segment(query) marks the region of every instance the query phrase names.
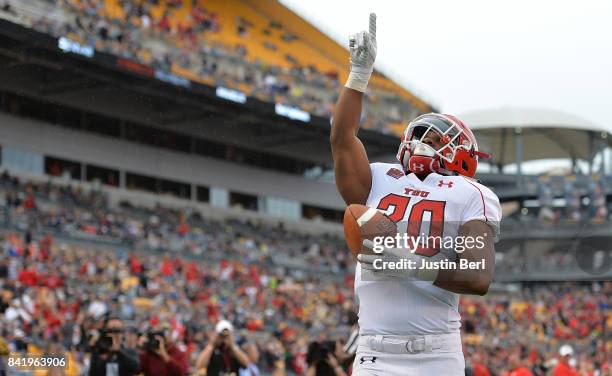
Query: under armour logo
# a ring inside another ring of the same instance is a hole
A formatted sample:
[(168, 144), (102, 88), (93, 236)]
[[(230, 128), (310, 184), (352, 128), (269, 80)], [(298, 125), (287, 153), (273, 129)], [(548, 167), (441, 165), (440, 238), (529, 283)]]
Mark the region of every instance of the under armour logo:
[(364, 357), (361, 357), (360, 360), (360, 364), (363, 364), (368, 362), (374, 364), (376, 360), (376, 357), (374, 356), (368, 356)]
[(438, 185), (438, 187), (448, 186), (446, 187), (451, 188), (453, 187), (453, 183), (452, 181), (446, 182), (442, 181), (444, 180), (439, 180)]
[(420, 163), (413, 163), (411, 166), (411, 170), (414, 172), (424, 172), (425, 168), (424, 164)]

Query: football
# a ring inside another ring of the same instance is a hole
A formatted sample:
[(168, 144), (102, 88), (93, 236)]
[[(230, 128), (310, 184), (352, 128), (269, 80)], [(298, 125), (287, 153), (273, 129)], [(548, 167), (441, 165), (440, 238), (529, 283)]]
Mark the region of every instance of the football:
[(344, 231), (345, 239), (349, 248), (355, 257), (360, 253), (372, 253), (362, 249), (362, 244), (363, 240), (368, 239), (373, 240), (374, 237), (381, 236), (395, 236), (397, 233), (397, 226), (395, 222), (378, 210), (359, 204), (351, 204), (345, 210), (343, 220)]

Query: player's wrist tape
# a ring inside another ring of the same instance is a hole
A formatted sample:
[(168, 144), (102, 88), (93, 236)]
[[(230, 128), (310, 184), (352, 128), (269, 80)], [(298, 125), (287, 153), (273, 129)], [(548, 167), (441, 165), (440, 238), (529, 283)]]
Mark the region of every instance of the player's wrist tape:
[(365, 92), (370, 78), (372, 74), (373, 70), (366, 69), (354, 67), (350, 70), (349, 76), (345, 85), (347, 87), (363, 93)]

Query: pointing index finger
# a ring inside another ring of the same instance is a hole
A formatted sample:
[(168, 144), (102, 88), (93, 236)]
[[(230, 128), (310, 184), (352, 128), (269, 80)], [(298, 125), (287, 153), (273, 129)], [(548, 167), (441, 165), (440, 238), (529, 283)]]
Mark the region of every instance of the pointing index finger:
[(376, 21), (377, 17), (375, 13), (370, 13), (369, 20), (369, 33), (371, 36), (371, 37), (375, 39), (376, 37)]

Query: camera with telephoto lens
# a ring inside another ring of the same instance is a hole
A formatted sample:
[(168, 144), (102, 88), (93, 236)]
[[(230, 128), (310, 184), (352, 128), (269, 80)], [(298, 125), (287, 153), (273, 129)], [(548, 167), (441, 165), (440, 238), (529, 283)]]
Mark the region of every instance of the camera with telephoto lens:
[(165, 332), (163, 331), (152, 331), (147, 333), (147, 340), (144, 345), (145, 349), (147, 350), (156, 351), (154, 350), (159, 350), (160, 346), (160, 342), (156, 337), (158, 336), (165, 337)]
[(328, 355), (331, 354), (335, 356), (336, 343), (333, 341), (327, 341), (319, 342), (315, 341), (310, 344), (308, 348), (307, 357), (307, 364), (316, 364), (323, 361), (323, 362), (327, 361)]
[(113, 338), (109, 335), (123, 332), (119, 329), (102, 329), (100, 332), (100, 337), (96, 342), (94, 346), (95, 351), (99, 353), (108, 353), (112, 349), (113, 343)]
[(321, 358), (326, 360), (329, 353), (335, 356), (335, 353), (336, 345), (335, 341), (325, 341), (321, 343), (321, 347), (320, 352)]

